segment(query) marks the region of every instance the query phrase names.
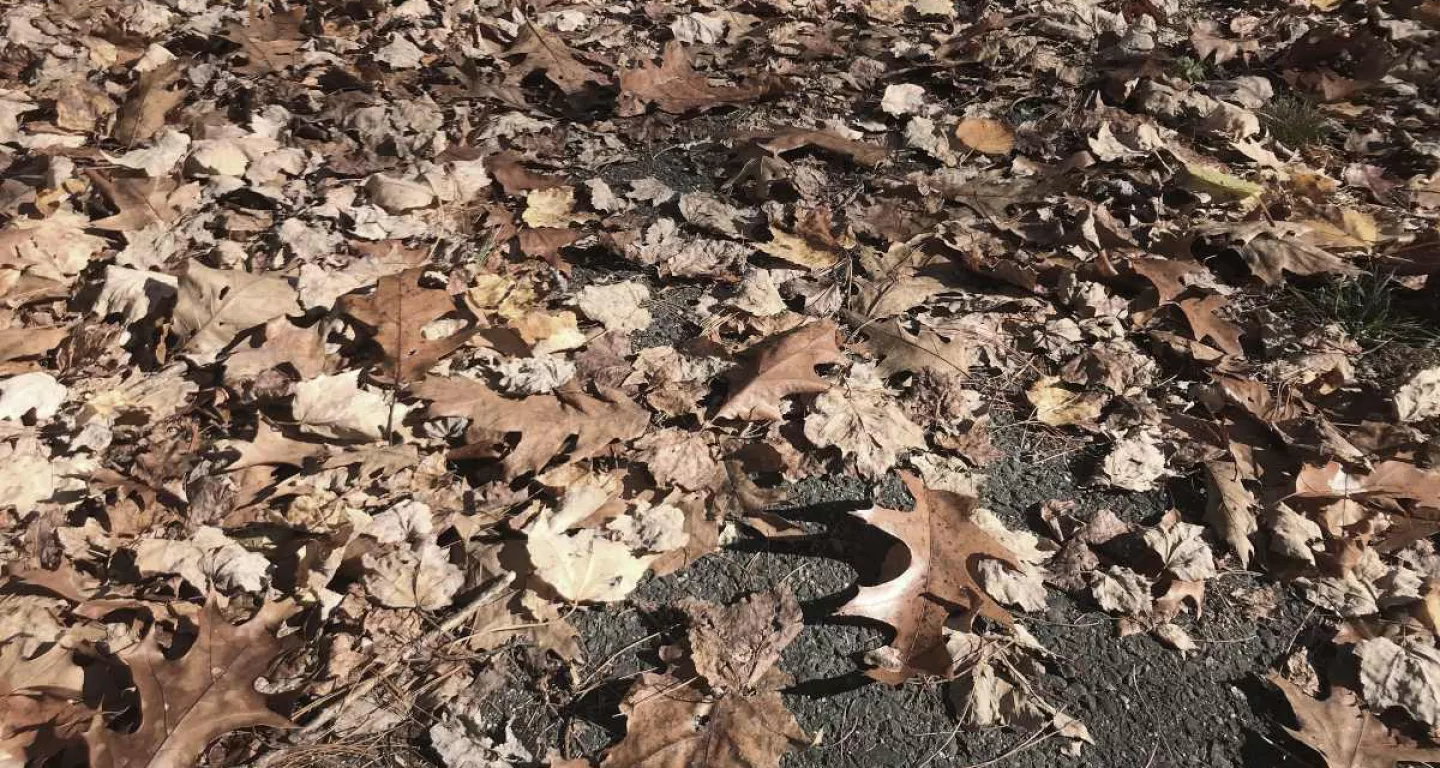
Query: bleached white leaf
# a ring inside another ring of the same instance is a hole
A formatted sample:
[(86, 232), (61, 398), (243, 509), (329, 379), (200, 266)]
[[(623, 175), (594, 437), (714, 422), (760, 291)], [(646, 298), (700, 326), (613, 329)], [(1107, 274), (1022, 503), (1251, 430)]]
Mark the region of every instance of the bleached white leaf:
[(47, 372), (29, 372), (0, 382), (0, 420), (17, 420), (32, 412), (37, 420), (44, 420), (54, 416), (67, 397), (68, 389)]

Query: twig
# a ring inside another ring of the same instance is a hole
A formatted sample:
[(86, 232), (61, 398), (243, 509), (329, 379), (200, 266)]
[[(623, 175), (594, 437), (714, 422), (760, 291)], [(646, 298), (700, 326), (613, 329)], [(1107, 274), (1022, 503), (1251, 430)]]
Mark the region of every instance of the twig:
[[(473, 617), (482, 608), (498, 600), (515, 578), (514, 573), (506, 573), (445, 621), (413, 643), (393, 646), (385, 652), (376, 656), (362, 671), (362, 675), (377, 669), (382, 670), (365, 678), (348, 692), (340, 703), (327, 710), (301, 731), (307, 735), (314, 735), (335, 721), (357, 701), (373, 690), (378, 684), (389, 679), (397, 665), (407, 657), (416, 657), (437, 646), (444, 637)], [(309, 708), (319, 706), (318, 702)]]

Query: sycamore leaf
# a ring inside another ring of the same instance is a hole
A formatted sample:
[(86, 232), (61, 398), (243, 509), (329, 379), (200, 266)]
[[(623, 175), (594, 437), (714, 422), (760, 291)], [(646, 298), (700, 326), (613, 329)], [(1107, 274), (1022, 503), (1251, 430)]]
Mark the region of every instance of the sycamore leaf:
[(471, 419), (472, 427), (495, 432), (520, 434), (520, 440), (502, 463), (507, 479), (540, 469), (560, 453), (569, 440), (575, 439), (567, 463), (591, 457), (615, 441), (632, 439), (643, 433), (649, 422), (649, 413), (618, 391), (602, 389), (598, 398), (585, 394), (573, 380), (553, 394), (513, 400), (498, 395), (481, 382), (460, 378), (430, 378), (412, 388), (416, 396), (431, 401), (430, 416), (462, 416)]
[[(390, 381), (400, 383), (412, 382), (420, 378), (439, 361), (456, 350), (472, 337), (478, 328), (473, 324), (439, 338), (427, 338), (426, 326), (452, 313), (462, 314), (454, 298), (443, 289), (423, 287), (420, 282), (425, 270), (418, 267), (380, 278), (373, 293), (366, 295), (349, 295), (341, 297), (336, 307), (369, 330), (383, 352), (381, 370)], [(469, 319), (467, 311), (461, 315)]]
[(139, 700), (139, 727), (129, 733), (113, 730), (98, 718), (86, 734), (90, 765), (101, 768), (189, 768), (198, 762), (209, 743), (234, 730), (258, 726), (287, 727), (290, 721), (269, 709), (264, 696), (254, 689), (255, 681), (266, 672), (276, 657), (297, 644), (299, 634), (277, 639), (274, 632), (295, 609), (290, 602), (265, 603), (250, 620), (238, 626), (229, 624), (213, 599), (199, 614), (196, 638), (184, 655), (172, 660), (159, 645), (159, 631), (153, 627), (143, 640), (120, 656), (131, 669)]
[(378, 556), (367, 555), (362, 559), (367, 571), (365, 582), (368, 593), (382, 605), (393, 608), (415, 608), (434, 611), (449, 606), (465, 580), (465, 572), (450, 562), (447, 549), (435, 543), (433, 540), (421, 541), (412, 548), (404, 547)]
[(713, 86), (706, 77), (694, 70), (682, 45), (673, 40), (666, 44), (660, 65), (648, 64), (636, 69), (623, 70), (619, 76), (621, 94), (617, 103), (616, 114), (623, 117), (632, 117), (644, 113), (647, 104), (654, 103), (661, 111), (673, 114), (707, 110), (718, 106), (747, 103), (765, 95), (773, 89), (769, 82), (740, 86)]
[(376, 440), (383, 436), (387, 428), (400, 423), (408, 410), (407, 406), (392, 401), (377, 391), (359, 388), (360, 370), (353, 370), (342, 374), (319, 376), (296, 385), (292, 412), (296, 421), (306, 432), (333, 439), (358, 440)]
[(540, 71), (565, 94), (572, 95), (582, 92), (588, 84), (607, 85), (610, 81), (607, 76), (597, 72), (577, 58), (575, 53), (562, 39), (526, 21), (513, 45), (503, 53), (503, 57), (523, 56), (523, 61), (511, 67), (506, 77), (507, 82), (517, 84), (532, 72)]
[(1393, 706), (1403, 708), (1415, 719), (1432, 727), (1440, 722), (1440, 649), (1415, 642), (1399, 644), (1384, 636), (1364, 640), (1356, 645), (1355, 652), (1360, 661), (1359, 675), (1366, 701), (1378, 712)]
[(1284, 694), (1301, 726), (1299, 730), (1285, 728), (1287, 733), (1322, 756), (1328, 768), (1394, 768), (1398, 762), (1427, 762), (1440, 761), (1440, 749), (1423, 749), (1411, 742), (1390, 732), (1383, 722), (1361, 709), (1359, 697), (1351, 690), (1332, 684), (1329, 699), (1317, 700), (1306, 695), (1297, 687), (1273, 672), (1268, 678)]
[(853, 458), (857, 471), (865, 478), (880, 479), (896, 464), (900, 451), (925, 447), (924, 430), (912, 422), (894, 397), (882, 390), (848, 388), (832, 389), (822, 394), (816, 399), (813, 412), (806, 418), (804, 431), (807, 438), (817, 446), (838, 448), (844, 457)]
[(744, 352), (745, 363), (731, 379), (731, 393), (715, 417), (751, 420), (776, 420), (782, 418), (780, 400), (791, 395), (824, 392), (831, 386), (816, 375), (814, 370), (817, 365), (841, 363), (843, 359), (837, 343), (838, 328), (832, 321), (819, 321), (764, 340)]
[(720, 606), (693, 598), (685, 598), (678, 605), (689, 623), (688, 640), (693, 667), (717, 691), (751, 691), (761, 684), (780, 659), (781, 653), (799, 634), (803, 626), (802, 611), (792, 592), (782, 584), (776, 591), (749, 595), (732, 605)]
[(892, 645), (902, 662), (893, 668), (872, 671), (872, 676), (894, 683), (917, 674), (945, 674), (949, 664), (943, 633), (947, 617), (957, 609), (970, 620), (979, 615), (1008, 626), (1014, 623), (1011, 615), (984, 591), (979, 581), (978, 563), (989, 557), (1017, 569), (1021, 566), (1016, 556), (974, 520), (977, 498), (928, 489), (914, 476), (903, 472), (899, 475), (915, 499), (915, 510), (908, 512), (877, 507), (855, 513), (856, 517), (899, 540), (886, 560), (889, 579), (877, 585), (860, 587), (857, 596), (837, 611), (841, 615), (869, 618), (890, 625), (896, 632)]
[(683, 600), (679, 607), (687, 617), (690, 661), (698, 675), (680, 679), (673, 674), (644, 673), (620, 706), (627, 719), (627, 737), (607, 752), (601, 768), (777, 768), (785, 753), (808, 746), (811, 741), (784, 704), (777, 689), (789, 679), (775, 668), (782, 652), (802, 630), (802, 616), (798, 604), (788, 590), (751, 595), (728, 607), (693, 599)]
[(185, 341), (181, 349), (201, 362), (210, 363), (219, 352), (242, 332), (294, 310), (297, 305), (297, 292), (282, 278), (233, 270), (217, 270), (191, 260), (179, 279), (177, 304), (174, 311), (173, 330)]

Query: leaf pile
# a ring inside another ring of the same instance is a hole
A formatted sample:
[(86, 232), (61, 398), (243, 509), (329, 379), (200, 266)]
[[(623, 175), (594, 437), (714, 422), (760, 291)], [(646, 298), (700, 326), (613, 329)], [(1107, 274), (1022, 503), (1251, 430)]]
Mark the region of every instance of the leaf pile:
[[(512, 734), (485, 709), (504, 679), (560, 711), (586, 696), (578, 612), (638, 607), (634, 591), (738, 540), (815, 533), (777, 510), (796, 484), (844, 475), (906, 492), (854, 515), (891, 541), (857, 556), (881, 571), (838, 611), (894, 633), (864, 661), (873, 681), (945, 680), (963, 726), (1045, 731), (1073, 755), (1094, 741), (1086, 725), (1033, 686), (1057, 661), (1024, 624), (1057, 598), (1108, 612), (1121, 635), (1147, 635), (1189, 659), (1213, 579), (1247, 569), (1314, 606), (1339, 653), (1322, 700), (1281, 679), (1305, 743), (1333, 765), (1383, 765), (1430, 754), (1440, 723), (1440, 468), (1440, 357), (1434, 355), (1440, 209), (1436, 10), (1433, 2), (1239, 8), (1192, 0), (1145, 3), (1039, 0), (992, 6), (919, 1), (580, 4), (253, 2), (21, 2), (0, 9), (0, 539), (7, 566), (0, 590), (0, 749), (11, 762), (122, 765), (252, 764), (308, 749), (383, 743), (426, 749), (451, 765), (770, 766), (813, 742), (787, 708), (779, 656), (803, 626), (795, 598), (782, 589), (728, 606), (678, 604), (690, 633), (624, 697), (625, 738), (582, 755), (567, 739)], [(1025, 521), (984, 509), (985, 467), (1008, 452), (1038, 464), (1041, 441), (1087, 457), (1084, 481), (1117, 493), (1165, 493), (1181, 507), (1142, 521), (1055, 498)]]

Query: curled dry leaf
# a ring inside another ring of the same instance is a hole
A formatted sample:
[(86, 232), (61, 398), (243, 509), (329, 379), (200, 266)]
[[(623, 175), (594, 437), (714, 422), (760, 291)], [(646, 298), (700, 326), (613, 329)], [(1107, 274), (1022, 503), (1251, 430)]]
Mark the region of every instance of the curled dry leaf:
[(522, 27), (513, 45), (503, 53), (504, 58), (523, 57), (521, 61), (511, 67), (506, 76), (507, 82), (518, 83), (532, 72), (540, 71), (564, 93), (572, 95), (580, 93), (590, 84), (601, 86), (611, 83), (609, 77), (596, 71), (578, 58), (575, 52), (559, 37), (527, 21)]
[(904, 410), (887, 391), (845, 387), (824, 392), (815, 400), (813, 412), (806, 418), (804, 430), (807, 438), (818, 447), (837, 447), (843, 456), (853, 461), (857, 470), (862, 476), (872, 479), (882, 478), (895, 464), (901, 451), (925, 447), (924, 430), (909, 420)]

